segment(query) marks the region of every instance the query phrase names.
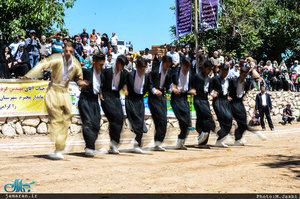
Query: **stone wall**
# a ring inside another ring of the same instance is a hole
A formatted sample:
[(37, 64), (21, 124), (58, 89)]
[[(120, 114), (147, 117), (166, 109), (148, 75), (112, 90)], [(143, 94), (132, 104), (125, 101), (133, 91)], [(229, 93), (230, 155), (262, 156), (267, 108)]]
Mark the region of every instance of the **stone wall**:
[[(24, 135), (47, 134), (49, 122), (48, 116), (29, 116), (27, 117), (0, 117), (0, 137), (12, 137), (18, 135)], [(299, 98), (300, 92), (270, 92), (271, 97), (273, 106), (272, 119), (275, 124), (281, 121), (282, 117), (282, 113), (285, 106), (289, 103), (291, 104), (294, 111), (294, 115), (299, 118), (300, 104)], [(252, 115), (253, 115), (255, 103), (255, 99), (257, 92), (249, 92), (244, 101), (245, 107), (248, 114), (248, 120), (250, 120)], [(82, 129), (81, 125), (82, 123), (78, 115), (74, 115), (72, 118), (71, 123), (69, 130), (69, 134), (74, 135), (80, 133)], [(168, 128), (178, 128), (179, 126), (178, 121), (174, 118), (168, 118)], [(104, 132), (108, 131), (108, 123), (107, 119), (103, 115), (101, 122), (101, 131)], [(154, 126), (150, 115), (145, 117), (146, 126), (150, 129)], [(130, 128), (127, 118), (125, 121), (124, 128), (125, 130)], [(216, 122), (216, 117), (213, 111), (213, 117)], [(193, 127), (195, 123), (195, 120), (193, 120)], [(211, 98), (209, 103), (212, 103)]]

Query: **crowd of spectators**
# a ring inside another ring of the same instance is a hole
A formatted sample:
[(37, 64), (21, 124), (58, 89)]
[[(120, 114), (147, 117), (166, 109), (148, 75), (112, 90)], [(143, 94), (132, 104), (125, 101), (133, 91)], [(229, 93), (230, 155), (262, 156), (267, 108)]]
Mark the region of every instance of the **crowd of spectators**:
[(261, 85), (264, 85), (268, 91), (299, 91), (300, 73), (300, 68), (299, 63), (296, 59), (293, 65), (288, 67), (283, 60), (279, 65), (275, 59), (273, 62), (269, 60), (265, 61), (258, 61), (250, 57), (238, 59), (234, 57), (232, 53), (230, 53), (227, 55), (223, 55), (221, 49), (212, 52), (211, 58), (204, 45), (196, 54), (196, 50), (190, 50), (190, 46), (182, 47), (176, 47), (170, 44), (170, 49), (166, 55), (172, 57), (173, 63), (173, 67), (179, 65), (183, 57), (190, 57), (193, 61), (193, 69), (195, 73), (197, 71), (196, 66), (196, 57), (198, 57), (198, 70), (201, 70), (201, 67), (207, 59), (213, 63), (214, 67), (213, 71), (210, 76), (218, 76), (219, 66), (225, 63), (229, 65), (230, 69), (228, 76), (228, 78), (238, 78), (240, 74), (240, 68), (244, 66), (248, 67), (250, 70), (249, 74), (247, 77), (247, 81), (251, 82), (251, 90), (260, 90)]
[[(11, 44), (6, 44), (2, 34), (0, 32), (0, 78), (17, 78), (22, 76), (32, 68), (40, 61), (55, 53), (61, 53), (65, 43), (69, 41), (73, 42), (75, 56), (79, 61), (84, 69), (92, 67), (92, 55), (102, 51), (106, 56), (105, 68), (113, 67), (115, 61), (120, 54), (118, 47), (119, 37), (113, 32), (110, 39), (106, 33), (101, 34), (94, 29), (90, 35), (84, 28), (82, 33), (77, 34), (72, 37), (68, 35), (64, 36), (59, 32), (48, 38), (44, 35), (38, 38), (35, 31), (31, 30), (27, 39), (21, 35), (15, 35), (14, 40)], [(172, 58), (173, 62), (173, 67), (178, 67), (183, 57), (189, 57), (193, 62), (193, 68), (194, 72), (199, 71), (206, 60), (210, 60), (214, 64), (214, 69), (211, 76), (218, 76), (218, 69), (221, 64), (226, 63), (230, 66), (230, 71), (227, 78), (239, 78), (239, 70), (242, 66), (246, 66), (250, 68), (250, 72), (247, 78), (251, 83), (253, 90), (260, 90), (260, 85), (265, 85), (268, 91), (299, 91), (300, 73), (300, 67), (297, 59), (292, 66), (288, 66), (282, 61), (279, 65), (277, 61), (258, 61), (250, 57), (246, 58), (238, 59), (231, 53), (224, 55), (221, 49), (209, 53), (204, 45), (196, 54), (196, 49), (191, 49), (190, 46), (181, 47), (177, 47), (173, 45), (164, 45), (169, 51), (165, 54)], [(126, 50), (121, 53), (125, 54), (130, 63), (124, 67), (128, 71), (135, 69), (135, 61), (139, 55), (147, 59), (148, 65), (147, 72), (154, 70), (158, 70), (160, 58), (158, 54), (152, 55), (147, 47), (144, 51), (133, 52), (133, 45), (129, 42)], [(196, 67), (196, 57), (198, 58), (198, 71)]]
[[(21, 35), (15, 35), (14, 40), (11, 44), (7, 44), (2, 33), (0, 33), (0, 78), (10, 79), (11, 78), (18, 78), (24, 75), (39, 62), (42, 61), (49, 56), (55, 53), (61, 53), (66, 42), (70, 41), (73, 42), (74, 50), (74, 55), (80, 62), (83, 68), (88, 68), (92, 67), (92, 59), (93, 55), (99, 52), (106, 54), (106, 60), (105, 67), (112, 67), (116, 59), (120, 54), (118, 47), (118, 37), (114, 31), (109, 39), (108, 34), (97, 32), (93, 29), (91, 34), (87, 34), (85, 27), (82, 33), (73, 36), (65, 35), (59, 32), (47, 38), (44, 34), (39, 38), (34, 30), (30, 30), (28, 39)], [(125, 51), (125, 53), (133, 53), (133, 45), (129, 42)], [(48, 74), (46, 78), (50, 77)]]

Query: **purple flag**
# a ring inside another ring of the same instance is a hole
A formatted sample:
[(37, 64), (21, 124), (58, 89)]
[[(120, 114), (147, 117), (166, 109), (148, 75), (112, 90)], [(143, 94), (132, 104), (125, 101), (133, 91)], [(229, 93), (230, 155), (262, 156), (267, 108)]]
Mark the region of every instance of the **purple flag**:
[(219, 0), (200, 0), (199, 3), (199, 11), (200, 25), (200, 29), (204, 31), (206, 31), (212, 29), (217, 29), (218, 27), (218, 14)]
[(192, 5), (191, 0), (175, 0), (176, 16), (176, 32), (177, 38), (189, 33), (192, 32)]

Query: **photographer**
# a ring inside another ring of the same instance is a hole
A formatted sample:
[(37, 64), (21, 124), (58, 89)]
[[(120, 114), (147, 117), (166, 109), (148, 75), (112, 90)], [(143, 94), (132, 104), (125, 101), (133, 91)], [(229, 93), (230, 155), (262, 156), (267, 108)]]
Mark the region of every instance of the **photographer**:
[(38, 38), (36, 37), (35, 36), (35, 30), (30, 30), (30, 38), (27, 38), (25, 42), (25, 49), (27, 50), (30, 62), (30, 68), (32, 68), (38, 63), (40, 56), (39, 49), (41, 48), (41, 44)]

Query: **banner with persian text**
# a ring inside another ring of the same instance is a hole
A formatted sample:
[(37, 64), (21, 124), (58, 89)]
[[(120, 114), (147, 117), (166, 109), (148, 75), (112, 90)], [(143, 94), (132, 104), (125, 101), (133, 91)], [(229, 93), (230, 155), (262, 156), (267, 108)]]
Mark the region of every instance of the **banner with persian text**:
[(191, 32), (192, 32), (192, 5), (191, 0), (175, 0), (176, 18), (176, 33), (177, 37), (180, 37)]
[(46, 115), (47, 111), (45, 106), (44, 99), (45, 93), (49, 82), (6, 82), (4, 83), (0, 83), (0, 113), (1, 117), (10, 116), (18, 116), (39, 115)]
[[(0, 117), (28, 116), (41, 115), (47, 115), (47, 112), (45, 104), (45, 95), (49, 82), (47, 81), (36, 81), (32, 82), (26, 81), (13, 81), (1, 82), (0, 80)], [(70, 82), (68, 87), (68, 91), (70, 94), (72, 102), (72, 114), (79, 114), (78, 106), (78, 102), (80, 94), (80, 90), (75, 82)], [(170, 103), (171, 98), (171, 94), (166, 94), (167, 106), (167, 113), (168, 117), (175, 117), (175, 116)], [(196, 119), (196, 113), (193, 104), (193, 97), (189, 96), (188, 99), (190, 105), (191, 117)], [(145, 115), (151, 115), (151, 113), (148, 104), (148, 94), (144, 95)], [(120, 92), (120, 97), (123, 108), (124, 113), (126, 114), (125, 109), (125, 96), (123, 91)], [(101, 114), (104, 114), (101, 109)]]
[(199, 12), (200, 24), (200, 28), (202, 31), (206, 31), (212, 29), (217, 29), (218, 27), (218, 16), (219, 0), (199, 0)]

